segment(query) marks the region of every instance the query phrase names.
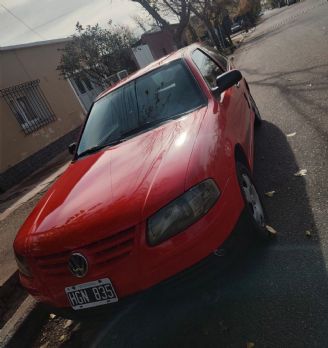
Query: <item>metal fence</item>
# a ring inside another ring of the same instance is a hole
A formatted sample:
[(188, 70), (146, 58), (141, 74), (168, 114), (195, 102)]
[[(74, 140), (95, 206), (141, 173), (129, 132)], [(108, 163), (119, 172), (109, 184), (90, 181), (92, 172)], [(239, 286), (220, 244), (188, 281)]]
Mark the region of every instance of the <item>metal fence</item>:
[(56, 120), (56, 117), (50, 105), (40, 87), (40, 80), (35, 80), (27, 82), (21, 84), (0, 90), (0, 97), (3, 97), (5, 101), (16, 118), (25, 134), (29, 134), (39, 129), (45, 125)]

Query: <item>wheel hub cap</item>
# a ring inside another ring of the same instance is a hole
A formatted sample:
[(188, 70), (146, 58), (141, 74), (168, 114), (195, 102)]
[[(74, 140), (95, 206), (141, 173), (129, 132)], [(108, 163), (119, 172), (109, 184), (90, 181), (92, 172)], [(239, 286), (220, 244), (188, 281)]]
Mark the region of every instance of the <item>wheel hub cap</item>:
[(253, 217), (257, 223), (261, 226), (265, 226), (264, 212), (260, 199), (255, 187), (251, 181), (247, 174), (242, 174), (242, 188), (248, 205), (253, 215)]

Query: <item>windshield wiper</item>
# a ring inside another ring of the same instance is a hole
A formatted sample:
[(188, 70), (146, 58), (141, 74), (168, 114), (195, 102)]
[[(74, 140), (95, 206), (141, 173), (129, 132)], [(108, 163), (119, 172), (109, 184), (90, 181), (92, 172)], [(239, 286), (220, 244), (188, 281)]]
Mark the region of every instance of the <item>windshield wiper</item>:
[(122, 133), (120, 138), (110, 142), (94, 146), (84, 151), (77, 155), (77, 158), (79, 158), (96, 152), (100, 150), (105, 147), (112, 146), (120, 143), (126, 140), (130, 136), (152, 127), (154, 125), (158, 124), (162, 120), (157, 120), (153, 121), (147, 122), (141, 126), (133, 129), (124, 133)]
[(115, 145), (120, 143), (125, 139), (119, 139), (103, 144), (94, 146), (84, 151), (77, 155), (77, 158), (79, 158), (96, 152), (106, 147)]

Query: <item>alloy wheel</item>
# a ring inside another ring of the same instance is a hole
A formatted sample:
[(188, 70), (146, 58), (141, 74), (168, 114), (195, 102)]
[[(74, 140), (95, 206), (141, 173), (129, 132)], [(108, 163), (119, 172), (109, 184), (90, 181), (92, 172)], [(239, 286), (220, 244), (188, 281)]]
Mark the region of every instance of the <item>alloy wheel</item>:
[(258, 225), (262, 227), (265, 226), (265, 222), (264, 211), (262, 204), (256, 189), (249, 176), (245, 173), (243, 173), (242, 176), (242, 190), (243, 190), (246, 202), (251, 212), (254, 219)]

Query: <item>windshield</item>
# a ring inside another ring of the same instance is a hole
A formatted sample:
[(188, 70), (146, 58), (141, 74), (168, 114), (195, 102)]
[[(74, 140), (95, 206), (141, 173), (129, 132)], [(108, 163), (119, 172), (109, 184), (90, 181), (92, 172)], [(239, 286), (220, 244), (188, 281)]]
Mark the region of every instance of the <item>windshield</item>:
[(114, 91), (97, 101), (92, 108), (83, 132), (78, 149), (77, 154), (79, 156), (95, 151), (100, 148), (109, 145), (122, 141), (127, 137), (146, 129), (157, 125), (166, 120), (177, 117), (197, 108), (205, 104), (205, 100), (203, 94), (189, 71), (180, 59), (162, 67), (127, 84)]

